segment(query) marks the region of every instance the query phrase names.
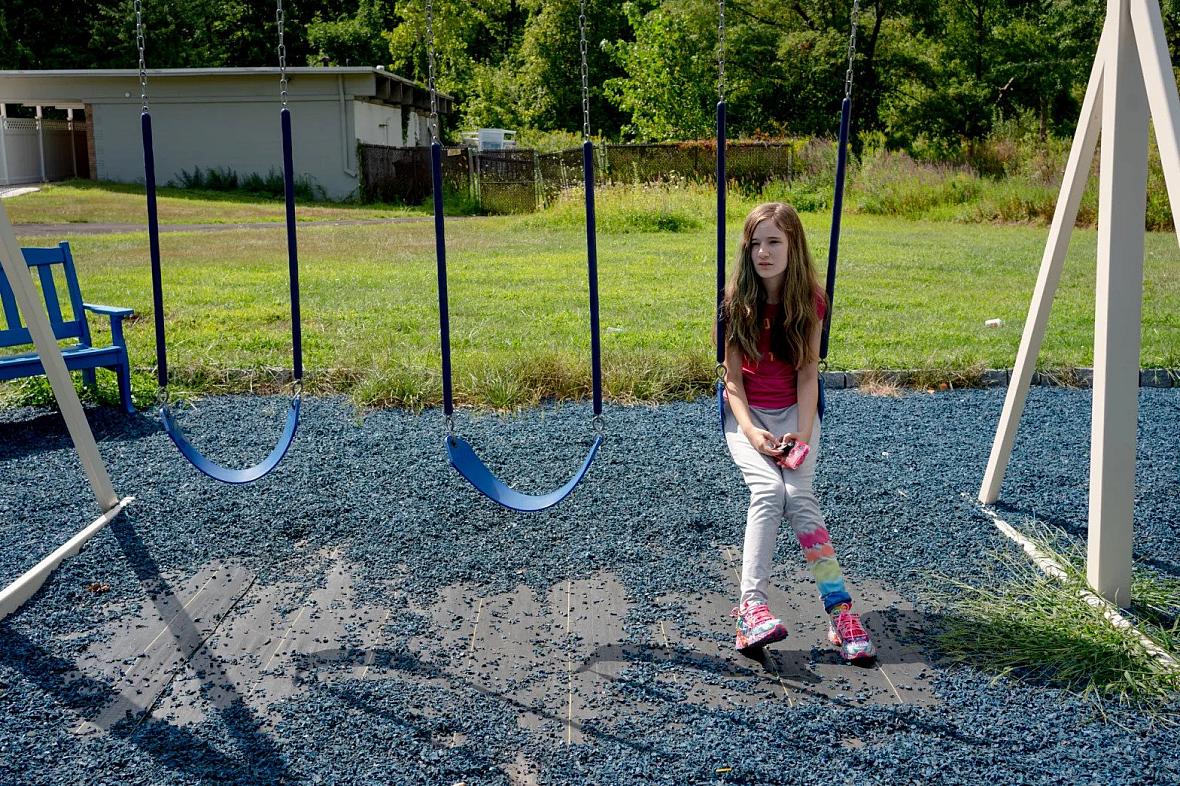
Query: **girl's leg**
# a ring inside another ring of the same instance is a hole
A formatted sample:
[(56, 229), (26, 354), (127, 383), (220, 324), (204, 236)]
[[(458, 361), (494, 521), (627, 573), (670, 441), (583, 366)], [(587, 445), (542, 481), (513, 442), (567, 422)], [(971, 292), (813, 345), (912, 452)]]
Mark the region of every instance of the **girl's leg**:
[[(813, 488), (815, 470), (821, 435), (821, 423), (817, 420), (814, 425), (810, 452), (802, 465), (796, 470), (774, 467), (780, 473), (785, 492), (784, 515), (789, 521), (816, 582), (826, 613), (843, 604), (851, 605), (851, 597), (846, 588), (841, 570)], [(773, 419), (774, 424), (767, 424), (767, 428), (777, 434), (794, 431), (797, 424), (797, 407), (792, 406)]]
[[(750, 500), (744, 538), (740, 607), (751, 600), (767, 600), (771, 566), (784, 509), (785, 491), (780, 471), (772, 459), (758, 452), (741, 433), (733, 414), (726, 408), (725, 435), (728, 448), (750, 491)], [(751, 411), (757, 424), (761, 412)]]

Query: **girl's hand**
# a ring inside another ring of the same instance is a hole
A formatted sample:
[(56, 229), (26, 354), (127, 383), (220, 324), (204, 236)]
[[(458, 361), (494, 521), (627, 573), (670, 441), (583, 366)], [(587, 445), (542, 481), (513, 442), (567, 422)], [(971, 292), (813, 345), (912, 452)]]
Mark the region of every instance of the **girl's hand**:
[(810, 445), (811, 441), (811, 433), (790, 432), (784, 435), (781, 442), (786, 443), (796, 441), (800, 441)]
[(751, 427), (748, 429), (744, 429), (744, 433), (751, 445), (760, 453), (776, 458), (782, 455), (782, 451), (777, 451), (773, 449), (778, 443), (778, 441), (771, 432), (755, 427)]

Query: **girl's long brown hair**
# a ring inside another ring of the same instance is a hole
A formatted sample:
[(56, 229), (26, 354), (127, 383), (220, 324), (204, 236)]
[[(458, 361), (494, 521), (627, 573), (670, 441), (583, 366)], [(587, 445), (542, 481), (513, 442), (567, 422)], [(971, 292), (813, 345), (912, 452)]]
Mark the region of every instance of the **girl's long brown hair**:
[(759, 318), (762, 306), (767, 300), (765, 290), (755, 269), (751, 251), (752, 238), (757, 227), (763, 220), (772, 220), (787, 238), (787, 267), (778, 302), (782, 303), (776, 323), (771, 326), (771, 348), (774, 353), (799, 368), (818, 360), (810, 344), (810, 337), (820, 319), (816, 299), (826, 299), (814, 269), (813, 259), (797, 212), (791, 205), (776, 202), (759, 205), (746, 218), (735, 267), (726, 288), (724, 305), (727, 328), (727, 341), (736, 343), (747, 358), (761, 360), (758, 343), (761, 326)]

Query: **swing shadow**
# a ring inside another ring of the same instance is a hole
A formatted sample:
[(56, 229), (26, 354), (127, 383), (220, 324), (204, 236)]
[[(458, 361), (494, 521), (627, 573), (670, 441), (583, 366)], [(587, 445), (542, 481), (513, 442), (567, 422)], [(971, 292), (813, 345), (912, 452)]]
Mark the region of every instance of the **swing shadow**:
[[(304, 684), (314, 682), (320, 669), (344, 670), (362, 666), (398, 672), (403, 678), (444, 680), (450, 684), (460, 683), (480, 694), (502, 702), (516, 709), (561, 725), (567, 724), (587, 737), (609, 741), (645, 755), (663, 755), (665, 751), (606, 730), (600, 721), (580, 722), (539, 705), (520, 700), (507, 692), (477, 684), (464, 674), (451, 672), (422, 660), (407, 649), (335, 647), (300, 654), (296, 660), (296, 673)], [(595, 668), (601, 665), (651, 664), (662, 667), (681, 666), (713, 677), (734, 678), (749, 677), (750, 670), (731, 658), (704, 653), (683, 646), (667, 647), (654, 644), (611, 643), (597, 646), (573, 673), (578, 674), (595, 672), (601, 677), (629, 689), (623, 693), (635, 694), (633, 680), (604, 673)], [(888, 610), (862, 617), (875, 632), (885, 656), (868, 664), (847, 666), (854, 669), (913, 663), (932, 666), (940, 659), (934, 633), (947, 623), (944, 614)], [(864, 704), (819, 690), (824, 679), (806, 666), (810, 663), (843, 664), (835, 650), (801, 650), (764, 649), (760, 658), (750, 658), (769, 678), (786, 680), (794, 694), (846, 710), (864, 710)], [(723, 702), (720, 706), (687, 700), (657, 684), (644, 684), (641, 691), (646, 701), (674, 706), (691, 713), (694, 719), (730, 719), (732, 708)], [(914, 727), (974, 745), (987, 745), (991, 742), (962, 734), (952, 727), (913, 717), (907, 720)], [(362, 697), (360, 692), (329, 686), (331, 693), (364, 713), (397, 719)], [(724, 683), (709, 683), (724, 692)]]
[[(586, 724), (539, 705), (527, 703), (505, 692), (477, 684), (461, 674), (457, 675), (425, 664), (414, 655), (383, 648), (362, 649), (352, 648), (330, 648), (307, 653), (303, 659), (307, 672), (327, 663), (335, 667), (385, 664), (392, 669), (418, 677), (424, 676), (462, 683), (480, 695), (502, 702), (523, 714), (528, 713), (562, 726), (568, 725), (588, 738), (608, 741), (645, 755), (671, 756), (674, 752), (638, 742), (633, 738), (609, 732), (596, 723)], [(390, 715), (363, 701), (356, 692), (337, 687), (328, 687), (330, 692), (356, 709), (369, 715), (379, 715), (388, 719)], [(720, 719), (728, 718), (728, 714), (722, 710), (692, 706), (696, 709)]]
[[(219, 659), (208, 652), (205, 637), (198, 631), (180, 599), (160, 575), (160, 569), (125, 514), (109, 526), (134, 573), (162, 619), (169, 620), (166, 630), (178, 644), (195, 640), (198, 646), (185, 662), (177, 665), (169, 678), (169, 685), (183, 666), (188, 665), (208, 689), (211, 703), (219, 713), (225, 729), (242, 754), (234, 759), (189, 730), (150, 716), (156, 697), (146, 706), (139, 706), (122, 695), (116, 685), (83, 675), (72, 662), (46, 653), (41, 646), (7, 626), (0, 625), (0, 649), (13, 667), (47, 693), (52, 693), (84, 719), (85, 724), (132, 743), (170, 770), (202, 777), (213, 771), (221, 774), (241, 772), (242, 782), (253, 782), (260, 775), (268, 782), (288, 782), (291, 776), (278, 749), (268, 737), (258, 731), (262, 724), (238, 693)], [(109, 722), (94, 722), (101, 716), (111, 717)]]
[[(74, 450), (74, 445), (60, 411), (37, 408), (30, 418), (14, 421), (0, 421), (0, 461), (18, 460), (56, 450)], [(110, 442), (135, 442), (162, 430), (158, 420), (143, 413), (132, 415), (125, 413), (119, 406), (106, 406), (86, 409), (85, 413), (95, 438), (99, 443)]]

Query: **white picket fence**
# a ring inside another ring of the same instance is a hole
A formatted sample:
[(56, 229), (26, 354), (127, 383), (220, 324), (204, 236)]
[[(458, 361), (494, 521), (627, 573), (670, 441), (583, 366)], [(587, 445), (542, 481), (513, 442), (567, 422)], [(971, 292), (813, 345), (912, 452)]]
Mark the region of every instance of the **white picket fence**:
[(14, 185), (26, 183), (65, 180), (79, 175), (88, 176), (88, 172), (78, 172), (78, 154), (84, 153), (86, 143), (84, 122), (21, 118), (0, 118), (0, 185)]

